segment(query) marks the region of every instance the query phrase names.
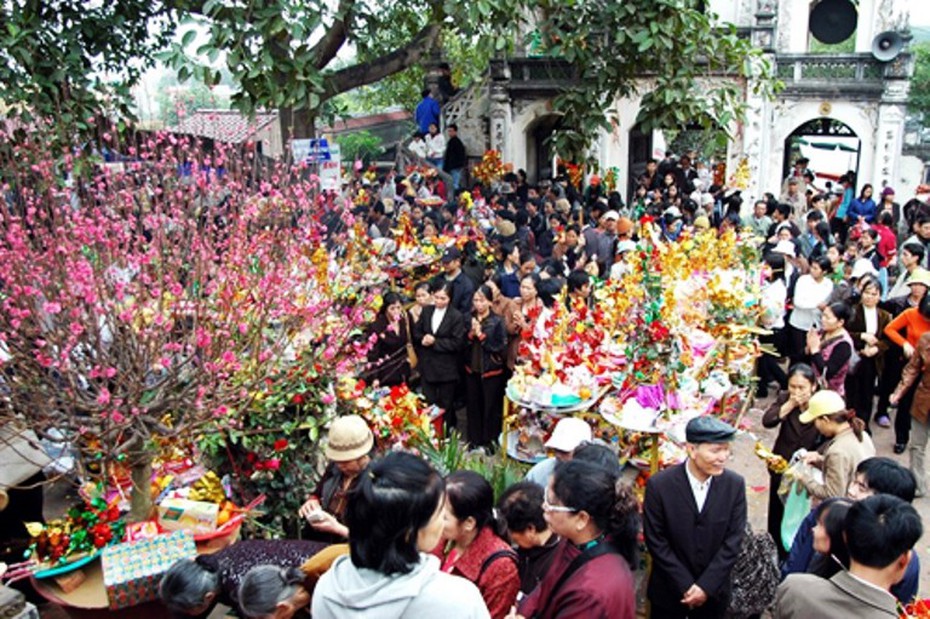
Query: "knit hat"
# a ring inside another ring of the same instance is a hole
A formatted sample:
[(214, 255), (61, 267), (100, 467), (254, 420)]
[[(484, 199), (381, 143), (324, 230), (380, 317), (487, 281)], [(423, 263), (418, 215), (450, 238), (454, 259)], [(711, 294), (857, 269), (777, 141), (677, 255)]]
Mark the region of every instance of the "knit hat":
[(369, 453), (373, 447), (374, 437), (366, 421), (358, 415), (347, 415), (335, 419), (330, 428), (325, 453), (326, 457), (333, 462), (346, 462), (355, 460)]

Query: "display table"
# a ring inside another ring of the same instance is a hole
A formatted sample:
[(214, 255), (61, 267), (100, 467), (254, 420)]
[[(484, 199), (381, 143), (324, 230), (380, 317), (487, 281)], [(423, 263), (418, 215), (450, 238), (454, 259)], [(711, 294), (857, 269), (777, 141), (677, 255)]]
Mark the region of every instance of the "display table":
[[(568, 416), (573, 416), (588, 420), (595, 419), (599, 425), (603, 421), (598, 413), (592, 411), (603, 397), (613, 388), (608, 384), (599, 389), (592, 397), (577, 404), (561, 407), (543, 405), (518, 399), (508, 392), (504, 394), (501, 448), (501, 454), (503, 458), (513, 459), (534, 464), (533, 460), (519, 457), (510, 437), (511, 433), (518, 430), (516, 426), (517, 421), (515, 413), (515, 408), (525, 409), (541, 416), (547, 416), (556, 419)], [(544, 459), (544, 452), (539, 460)]]
[[(104, 583), (100, 557), (81, 567), (85, 577), (85, 581), (72, 591), (66, 592), (55, 582), (54, 578), (41, 578), (30, 577), (31, 584), (40, 595), (49, 601), (62, 607), (69, 616), (77, 618), (130, 617), (134, 619), (160, 619), (172, 615), (158, 600), (118, 610), (111, 610)], [(223, 536), (210, 537), (197, 543), (197, 553), (202, 554), (213, 554), (239, 540), (241, 524)]]

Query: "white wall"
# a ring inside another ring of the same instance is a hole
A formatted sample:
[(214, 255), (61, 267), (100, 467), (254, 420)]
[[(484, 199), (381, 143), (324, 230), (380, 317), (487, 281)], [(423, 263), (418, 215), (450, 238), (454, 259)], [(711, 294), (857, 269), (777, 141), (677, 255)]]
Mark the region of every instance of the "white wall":
[(899, 173), (896, 178), (895, 182), (891, 184), (895, 190), (898, 201), (902, 204), (911, 198), (915, 193), (916, 187), (921, 183), (926, 165), (923, 160), (915, 156), (908, 155), (900, 157), (899, 168)]

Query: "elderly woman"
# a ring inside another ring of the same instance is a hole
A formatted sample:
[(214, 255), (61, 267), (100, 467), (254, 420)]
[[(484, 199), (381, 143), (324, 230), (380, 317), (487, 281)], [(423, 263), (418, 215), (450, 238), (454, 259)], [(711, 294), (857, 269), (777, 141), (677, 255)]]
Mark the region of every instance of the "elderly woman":
[(331, 426), (325, 451), (329, 464), (316, 489), (299, 510), (300, 515), (308, 521), (312, 530), (310, 537), (333, 543), (344, 541), (348, 536), (349, 530), (345, 523), (345, 513), (348, 493), (357, 482), (359, 474), (370, 463), (370, 455), (374, 446), (374, 437), (367, 423), (361, 416), (349, 415), (335, 419)]
[(253, 567), (266, 564), (272, 564), (286, 568), (300, 568), (300, 583), (311, 590), (319, 574), (317, 567), (322, 559), (326, 566), (334, 557), (349, 551), (346, 546), (332, 546), (319, 542), (296, 540), (250, 540), (235, 543), (213, 554), (201, 555), (194, 559), (182, 559), (175, 563), (165, 574), (159, 586), (159, 596), (164, 605), (173, 612), (189, 616), (206, 617), (218, 603), (240, 610), (238, 592), (242, 580)]
[[(636, 542), (639, 526), (638, 504), (629, 485), (619, 482), (615, 474), (589, 462), (572, 461), (560, 465), (546, 488), (542, 507), (550, 529), (562, 538), (548, 571), (536, 589), (519, 603), (518, 612), (512, 618), (535, 617), (550, 619), (561, 617), (587, 617), (599, 619), (634, 619), (636, 605), (633, 580), (629, 567), (634, 563)], [(570, 571), (573, 565), (580, 565), (576, 571)]]

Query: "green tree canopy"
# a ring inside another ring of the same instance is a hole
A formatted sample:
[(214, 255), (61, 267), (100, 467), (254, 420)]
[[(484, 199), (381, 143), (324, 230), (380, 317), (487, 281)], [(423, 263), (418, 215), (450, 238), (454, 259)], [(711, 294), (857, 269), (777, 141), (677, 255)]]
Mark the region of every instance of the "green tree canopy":
[(914, 72), (910, 84), (908, 107), (910, 112), (923, 115), (923, 126), (930, 126), (930, 42), (924, 42), (910, 47), (915, 59)]
[[(726, 126), (739, 113), (744, 85), (741, 80), (769, 74), (761, 53), (731, 27), (721, 27), (692, 0), (471, 0), (298, 0), (160, 0), (116, 0), (91, 9), (81, 0), (63, 0), (52, 7), (37, 0), (14, 0), (4, 5), (0, 30), (0, 96), (8, 103), (24, 103), (29, 112), (65, 121), (85, 118), (87, 110), (101, 106), (100, 93), (106, 91), (112, 104), (123, 110), (128, 87), (137, 80), (141, 69), (159, 59), (175, 69), (181, 82), (196, 75), (209, 85), (220, 78), (214, 63), (223, 62), (240, 87), (232, 104), (248, 114), (259, 108), (281, 108), (289, 135), (306, 135), (325, 104), (338, 95), (422, 65), (437, 47), (464, 47), (477, 64), (495, 53), (511, 54), (527, 32), (536, 32), (537, 52), (556, 56), (573, 65), (580, 80), (560, 95), (553, 106), (565, 116), (555, 145), (564, 154), (582, 153), (596, 128), (609, 124), (608, 111), (615, 97), (633, 94), (640, 76), (653, 76), (641, 120), (654, 126), (677, 126), (693, 123)], [(738, 78), (697, 84), (701, 77), (714, 78), (724, 74)], [(767, 87), (769, 80), (750, 80), (753, 87)]]

